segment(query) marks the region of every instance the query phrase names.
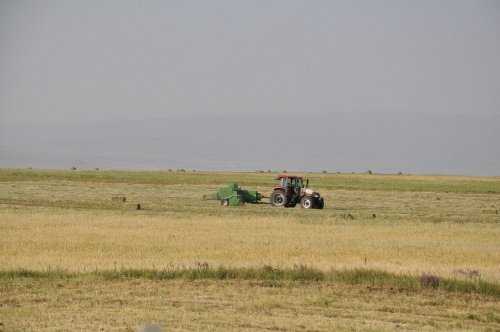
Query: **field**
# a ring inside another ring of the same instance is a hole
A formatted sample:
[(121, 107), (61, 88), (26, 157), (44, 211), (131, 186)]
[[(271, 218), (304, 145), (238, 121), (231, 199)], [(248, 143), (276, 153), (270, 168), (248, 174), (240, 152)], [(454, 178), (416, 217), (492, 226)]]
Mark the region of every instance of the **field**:
[[(157, 323), (166, 330), (284, 330), (307, 331), (337, 330), (446, 329), (500, 330), (500, 177), (479, 177), (302, 173), (325, 198), (325, 210), (277, 209), (265, 204), (223, 207), (215, 201), (203, 201), (201, 197), (232, 181), (269, 196), (276, 173), (145, 172), (25, 170), (0, 169), (0, 330), (137, 330), (141, 324)], [(126, 197), (126, 203), (118, 201), (112, 197)]]

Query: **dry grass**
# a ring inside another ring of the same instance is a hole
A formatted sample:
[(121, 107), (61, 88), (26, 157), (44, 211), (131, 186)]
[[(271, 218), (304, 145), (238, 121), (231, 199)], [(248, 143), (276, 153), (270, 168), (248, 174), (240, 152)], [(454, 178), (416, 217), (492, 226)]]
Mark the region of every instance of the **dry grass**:
[(324, 282), (277, 284), (259, 281), (171, 280), (165, 281), (137, 280), (107, 281), (103, 279), (86, 278), (55, 280), (37, 280), (20, 278), (4, 281), (0, 286), (1, 317), (6, 330), (35, 330), (44, 331), (77, 330), (136, 331), (141, 324), (154, 322), (169, 330), (272, 330), (295, 331), (364, 330), (386, 330), (483, 329), (498, 330), (500, 326), (497, 299), (490, 297), (426, 291), (420, 292), (400, 292), (389, 289), (379, 289)]
[(251, 216), (242, 216), (237, 219), (216, 216), (201, 218), (176, 218), (104, 211), (61, 211), (32, 209), (22, 210), (3, 209), (0, 224), (2, 232), (0, 265), (5, 269), (15, 269), (19, 268), (41, 270), (52, 268), (66, 269), (72, 271), (87, 271), (95, 269), (192, 267), (198, 262), (206, 262), (211, 266), (226, 266), (247, 267), (269, 265), (281, 267), (292, 267), (296, 265), (306, 265), (324, 270), (361, 267), (416, 274), (423, 271), (435, 273), (445, 276), (453, 276), (455, 270), (468, 268), (479, 270), (483, 278), (498, 281), (500, 255), (499, 230), (497, 224), (418, 223), (402, 220), (397, 226), (384, 220), (366, 221), (322, 220), (310, 217), (297, 221), (285, 217)]

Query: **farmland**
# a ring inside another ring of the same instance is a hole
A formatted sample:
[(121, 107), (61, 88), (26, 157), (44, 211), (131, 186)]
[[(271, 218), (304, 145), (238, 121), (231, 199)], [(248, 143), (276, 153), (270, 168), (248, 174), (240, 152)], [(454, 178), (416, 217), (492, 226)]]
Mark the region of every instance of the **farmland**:
[[(201, 196), (233, 181), (269, 196), (275, 173), (142, 172), (26, 170), (0, 169), (0, 330), (70, 330), (77, 329), (136, 330), (141, 323), (157, 322), (168, 330), (227, 329), (329, 330), (336, 329), (500, 329), (500, 313), (498, 309), (500, 273), (500, 177), (480, 177), (302, 173), (325, 198), (325, 210), (278, 209), (262, 204), (224, 208), (214, 201), (202, 201)], [(123, 196), (126, 202), (111, 200)]]

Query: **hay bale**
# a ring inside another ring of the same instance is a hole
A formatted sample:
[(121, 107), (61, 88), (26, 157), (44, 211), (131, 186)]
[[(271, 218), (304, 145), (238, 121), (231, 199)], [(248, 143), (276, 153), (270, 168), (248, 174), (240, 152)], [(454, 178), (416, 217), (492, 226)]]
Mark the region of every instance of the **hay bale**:
[(140, 203), (126, 203), (125, 206), (127, 209), (136, 210), (141, 210), (142, 208)]
[(112, 201), (117, 202), (124, 202), (122, 203), (126, 202), (126, 197), (122, 196), (113, 196), (112, 199)]

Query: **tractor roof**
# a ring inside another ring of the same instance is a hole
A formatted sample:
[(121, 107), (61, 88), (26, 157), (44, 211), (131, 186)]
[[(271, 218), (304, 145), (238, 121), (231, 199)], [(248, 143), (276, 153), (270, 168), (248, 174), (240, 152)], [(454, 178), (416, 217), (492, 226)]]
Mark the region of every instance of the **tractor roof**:
[(292, 178), (290, 179), (299, 178), (303, 178), (300, 176), (291, 175), (285, 174), (279, 174), (277, 178), (277, 180), (283, 178)]

